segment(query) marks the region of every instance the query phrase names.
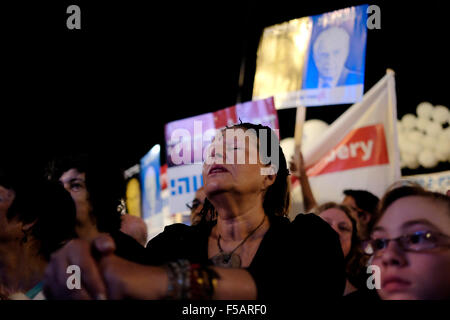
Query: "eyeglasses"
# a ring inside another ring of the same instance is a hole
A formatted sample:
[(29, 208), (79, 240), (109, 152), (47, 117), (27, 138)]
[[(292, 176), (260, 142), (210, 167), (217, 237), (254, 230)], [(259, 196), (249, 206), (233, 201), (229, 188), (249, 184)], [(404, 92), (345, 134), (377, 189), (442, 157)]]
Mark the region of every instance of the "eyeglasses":
[(417, 232), (409, 234), (404, 235), (397, 238), (391, 239), (371, 239), (363, 242), (363, 250), (366, 255), (373, 255), (381, 253), (382, 250), (386, 249), (390, 241), (395, 241), (403, 251), (412, 251), (416, 252), (428, 250), (433, 249), (440, 246), (446, 246), (450, 247), (450, 236), (445, 235), (437, 232), (425, 231), (417, 231)]
[(186, 207), (190, 210), (193, 211), (191, 210), (195, 210), (200, 206), (204, 204), (200, 201), (201, 200), (195, 199), (194, 200), (188, 203), (186, 203)]

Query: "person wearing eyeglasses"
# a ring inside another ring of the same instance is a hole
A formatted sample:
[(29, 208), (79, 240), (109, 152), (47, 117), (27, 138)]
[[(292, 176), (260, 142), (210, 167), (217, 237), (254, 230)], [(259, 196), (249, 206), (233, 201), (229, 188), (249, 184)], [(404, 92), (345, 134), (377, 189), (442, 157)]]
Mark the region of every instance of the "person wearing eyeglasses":
[(439, 193), (427, 191), (418, 186), (403, 186), (388, 191), (381, 200), (380, 207), (380, 215), (373, 223), (369, 240), (365, 241), (363, 247), (365, 253), (371, 256), (371, 264), (380, 267), (381, 288), (377, 291), (382, 300), (433, 300), (450, 299), (450, 197)]
[(204, 191), (204, 187), (201, 187), (196, 191), (195, 196), (192, 202), (186, 204), (186, 205), (191, 212), (190, 218), (191, 220), (191, 225), (195, 225), (201, 222), (202, 216), (200, 215), (206, 196), (205, 192)]
[[(125, 183), (122, 171), (117, 166), (105, 160), (106, 156), (99, 150), (98, 152), (66, 154), (50, 161), (46, 169), (46, 179), (61, 184), (70, 194), (76, 206), (76, 232), (78, 238), (91, 242), (100, 235), (107, 233), (114, 238), (117, 248), (116, 253), (120, 256), (136, 262), (141, 262), (145, 260), (146, 225), (140, 226), (138, 231), (125, 233), (122, 231), (130, 231), (126, 215), (121, 215), (120, 208), (125, 192)], [(135, 238), (136, 234), (144, 235)]]

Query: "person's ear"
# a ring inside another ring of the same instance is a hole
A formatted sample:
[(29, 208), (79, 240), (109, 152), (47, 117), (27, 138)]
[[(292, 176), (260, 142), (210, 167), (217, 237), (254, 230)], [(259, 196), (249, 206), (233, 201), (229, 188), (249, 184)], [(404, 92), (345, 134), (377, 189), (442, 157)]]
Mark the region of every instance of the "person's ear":
[(370, 222), (372, 215), (366, 212), (365, 211), (365, 215), (364, 213), (360, 218), (360, 220), (363, 224), (367, 225)]
[(263, 178), (264, 189), (268, 189), (273, 183), (274, 185), (277, 176), (276, 171), (276, 167), (273, 165), (269, 165), (271, 166), (263, 169), (267, 169), (263, 172), (266, 173), (263, 175), (264, 179)]
[(276, 175), (277, 173), (277, 167), (273, 164), (264, 166), (260, 169), (260, 173), (262, 176), (271, 175)]
[(22, 230), (24, 233), (28, 233), (36, 223), (37, 220), (32, 221), (34, 222), (23, 224), (22, 226)]
[(23, 236), (21, 240), (21, 243), (24, 244), (28, 241), (28, 236), (30, 233), (32, 228), (36, 222), (36, 220), (30, 223), (22, 223), (21, 229), (23, 233)]

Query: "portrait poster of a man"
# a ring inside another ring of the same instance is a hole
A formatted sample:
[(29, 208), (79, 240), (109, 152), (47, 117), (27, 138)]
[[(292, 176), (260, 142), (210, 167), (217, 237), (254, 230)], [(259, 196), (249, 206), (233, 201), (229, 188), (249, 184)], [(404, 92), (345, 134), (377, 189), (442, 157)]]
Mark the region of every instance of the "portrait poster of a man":
[(290, 108), (300, 106), (318, 106), (354, 103), (362, 99), (364, 88), (365, 59), (367, 36), (367, 5), (362, 5), (342, 9), (318, 15), (291, 20), (284, 23), (268, 27), (264, 31), (258, 50), (253, 94), (254, 100), (274, 96), (276, 109)]
[(313, 21), (313, 25), (307, 66), (304, 74), (303, 89), (330, 88), (360, 84), (364, 84), (364, 68), (367, 30), (365, 27), (365, 13), (361, 7), (354, 7), (347, 15), (337, 14), (339, 12), (334, 12), (312, 17)]

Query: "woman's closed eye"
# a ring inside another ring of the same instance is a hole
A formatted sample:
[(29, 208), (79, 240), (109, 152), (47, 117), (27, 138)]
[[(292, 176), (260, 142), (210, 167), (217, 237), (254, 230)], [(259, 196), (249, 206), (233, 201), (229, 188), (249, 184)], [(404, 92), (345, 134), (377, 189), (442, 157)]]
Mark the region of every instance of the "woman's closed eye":
[(345, 224), (339, 224), (338, 226), (339, 230), (343, 231), (344, 232), (351, 232), (351, 228), (347, 225)]
[(73, 191), (77, 191), (81, 190), (84, 186), (80, 183), (75, 182), (70, 184), (70, 189)]

